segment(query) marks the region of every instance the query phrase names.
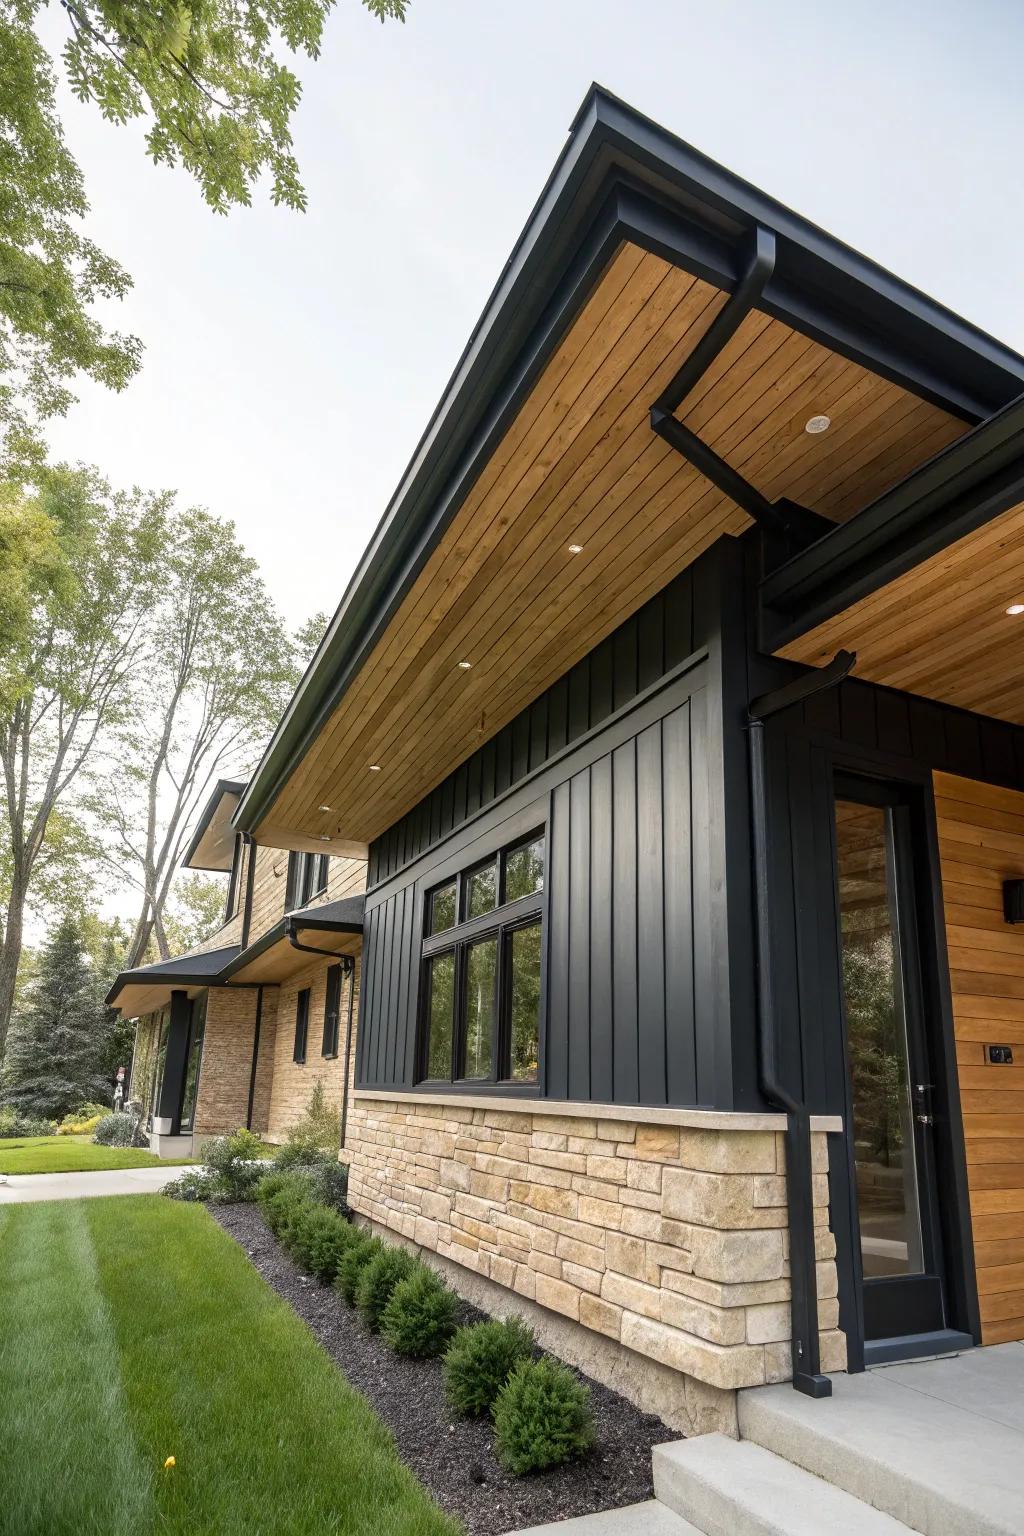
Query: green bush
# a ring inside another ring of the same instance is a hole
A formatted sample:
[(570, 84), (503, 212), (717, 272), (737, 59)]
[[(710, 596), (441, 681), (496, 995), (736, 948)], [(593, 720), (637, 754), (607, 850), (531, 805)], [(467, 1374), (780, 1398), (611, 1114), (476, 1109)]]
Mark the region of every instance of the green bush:
[(301, 1267), (324, 1282), (329, 1282), (334, 1279), (339, 1263), (351, 1240), (352, 1227), (339, 1213), (317, 1204), (307, 1203), (296, 1208), (287, 1228), (287, 1246), (292, 1256)]
[(212, 1174), (204, 1169), (188, 1169), (179, 1176), (162, 1187), (162, 1193), (170, 1198), (190, 1202), (205, 1202), (215, 1198), (219, 1191), (220, 1185), (219, 1176)]
[(203, 1145), (201, 1156), (206, 1168), (220, 1177), (223, 1199), (246, 1201), (253, 1199), (255, 1187), (266, 1170), (267, 1151), (259, 1137), (250, 1131), (241, 1128), (230, 1135), (214, 1138)]
[(399, 1354), (420, 1358), (433, 1358), (442, 1352), (453, 1331), (457, 1304), (456, 1297), (427, 1266), (419, 1264), (413, 1272), (396, 1284), (382, 1313), (380, 1330), (387, 1343)]
[(95, 1144), (117, 1147), (148, 1146), (147, 1138), (140, 1128), (134, 1115), (123, 1112), (110, 1112), (103, 1117), (94, 1130), (92, 1139)]
[(463, 1417), (474, 1417), (489, 1412), (498, 1394), (515, 1366), (522, 1360), (531, 1359), (535, 1342), (533, 1332), (521, 1317), (513, 1316), (503, 1321), (487, 1321), (459, 1329), (447, 1350), (444, 1362), (444, 1379), (447, 1398), (454, 1410)]
[(371, 1237), (361, 1229), (357, 1229), (359, 1234), (357, 1238), (350, 1243), (340, 1262), (336, 1280), (336, 1287), (350, 1306), (354, 1306), (363, 1271), (384, 1248), (379, 1238)]
[(494, 1403), (495, 1451), (502, 1465), (514, 1475), (543, 1470), (584, 1454), (593, 1443), (594, 1429), (589, 1390), (562, 1364), (546, 1356), (536, 1360), (520, 1360), (501, 1389)]
[(275, 1159), (279, 1167), (285, 1168), (330, 1159), (336, 1162), (340, 1140), (340, 1114), (338, 1109), (327, 1104), (322, 1079), (317, 1078), (305, 1111), (298, 1121), (288, 1129), (286, 1143), (278, 1150)]
[(375, 1332), (379, 1329), (383, 1312), (397, 1284), (411, 1274), (419, 1263), (407, 1249), (385, 1244), (363, 1269), (356, 1293), (356, 1305), (371, 1331)]
[(56, 1127), (54, 1122), (27, 1116), (10, 1106), (0, 1109), (0, 1139), (24, 1138), (54, 1135)]

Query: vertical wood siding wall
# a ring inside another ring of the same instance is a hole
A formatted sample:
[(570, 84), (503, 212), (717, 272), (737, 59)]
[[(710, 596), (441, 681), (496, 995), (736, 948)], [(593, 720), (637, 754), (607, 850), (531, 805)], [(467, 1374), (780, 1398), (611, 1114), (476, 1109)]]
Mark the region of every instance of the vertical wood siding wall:
[[(1024, 929), (1008, 925), (1003, 918), (1002, 881), (1009, 878), (1024, 878), (1024, 794), (939, 772), (934, 780), (957, 1053), (983, 1341), (991, 1343), (1024, 1338)], [(987, 1064), (985, 1045), (1006, 1043), (1014, 1049), (1013, 1066)]]

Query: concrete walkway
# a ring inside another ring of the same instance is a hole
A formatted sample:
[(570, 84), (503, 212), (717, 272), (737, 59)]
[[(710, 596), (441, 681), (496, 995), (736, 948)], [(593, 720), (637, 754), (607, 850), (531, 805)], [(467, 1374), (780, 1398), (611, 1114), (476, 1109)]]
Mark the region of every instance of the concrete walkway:
[(184, 1170), (178, 1166), (170, 1165), (163, 1167), (142, 1167), (116, 1170), (18, 1175), (0, 1176), (0, 1205), (128, 1194), (156, 1193)]

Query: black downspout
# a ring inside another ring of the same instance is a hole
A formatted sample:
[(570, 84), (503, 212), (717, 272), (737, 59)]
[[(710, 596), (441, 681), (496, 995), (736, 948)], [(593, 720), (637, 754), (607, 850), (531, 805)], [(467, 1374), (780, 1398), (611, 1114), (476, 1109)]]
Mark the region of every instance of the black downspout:
[(786, 1161), (791, 1291), (792, 1379), (794, 1388), (816, 1399), (831, 1395), (832, 1383), (820, 1370), (810, 1114), (804, 1101), (787, 1087), (780, 1072), (771, 935), (771, 915), (767, 809), (767, 773), (764, 734), (764, 720), (807, 697), (834, 686), (848, 676), (856, 661), (855, 653), (840, 650), (828, 666), (805, 675), (773, 693), (754, 700), (748, 709), (748, 724), (753, 866), (755, 893), (755, 929), (760, 1086), (766, 1099), (787, 1112)]
[(258, 985), (257, 992), (252, 1057), (247, 1109), (246, 1128), (251, 1130), (252, 1124), (260, 1042), (263, 999), (263, 985)]
[(355, 959), (346, 956), (347, 964), (349, 988), (344, 1063), (343, 1091), (340, 1126), (340, 1148), (345, 1147), (346, 1135), (348, 1101), (354, 1007), (355, 975)]

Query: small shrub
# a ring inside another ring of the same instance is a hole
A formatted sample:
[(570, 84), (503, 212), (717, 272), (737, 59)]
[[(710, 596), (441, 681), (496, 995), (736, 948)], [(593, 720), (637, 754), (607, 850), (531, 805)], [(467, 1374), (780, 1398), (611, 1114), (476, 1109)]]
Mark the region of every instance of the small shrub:
[(495, 1450), (501, 1464), (514, 1475), (543, 1470), (584, 1454), (593, 1443), (594, 1432), (589, 1390), (563, 1364), (548, 1357), (519, 1361), (494, 1402)]
[(381, 1246), (380, 1250), (363, 1269), (356, 1293), (356, 1304), (369, 1328), (375, 1332), (379, 1329), (383, 1312), (397, 1283), (412, 1273), (418, 1262), (408, 1250), (390, 1244)]
[(512, 1316), (503, 1321), (487, 1321), (459, 1329), (447, 1350), (444, 1363), (445, 1390), (449, 1403), (458, 1414), (467, 1417), (479, 1416), (490, 1411), (497, 1396), (513, 1369), (520, 1361), (531, 1358), (535, 1342), (533, 1332), (520, 1316)]
[(162, 1187), (162, 1193), (170, 1198), (190, 1202), (205, 1202), (215, 1198), (219, 1191), (219, 1177), (203, 1169), (189, 1169)]
[(453, 1331), (457, 1304), (456, 1297), (426, 1265), (417, 1265), (414, 1271), (395, 1285), (381, 1316), (380, 1330), (385, 1340), (397, 1353), (418, 1358), (432, 1358), (442, 1353)]
[(360, 1229), (356, 1229), (359, 1237), (351, 1241), (340, 1262), (335, 1284), (346, 1302), (351, 1306), (356, 1305), (357, 1292), (365, 1269), (383, 1249), (383, 1245), (379, 1238), (370, 1236)]
[(293, 1257), (302, 1268), (326, 1283), (334, 1279), (341, 1259), (351, 1240), (352, 1227), (340, 1214), (325, 1207), (310, 1203), (297, 1207), (288, 1226), (287, 1246)]
[(256, 1185), (265, 1172), (266, 1150), (258, 1136), (245, 1129), (240, 1129), (230, 1135), (214, 1138), (202, 1147), (202, 1156), (205, 1167), (220, 1177), (223, 1197), (230, 1200), (246, 1201), (252, 1199)]
[(134, 1115), (122, 1112), (114, 1112), (104, 1115), (93, 1132), (93, 1143), (116, 1147), (147, 1146), (147, 1139), (142, 1132)]
[(95, 1130), (101, 1119), (110, 1113), (110, 1106), (92, 1102), (88, 1102), (64, 1116), (57, 1128), (57, 1135), (77, 1135), (90, 1134)]
[(333, 1158), (336, 1162), (340, 1139), (340, 1115), (338, 1109), (327, 1104), (322, 1079), (317, 1078), (305, 1111), (298, 1121), (288, 1130), (286, 1142), (278, 1152), (276, 1160), (281, 1167), (312, 1163), (320, 1159)]
[(348, 1211), (347, 1199), (348, 1167), (337, 1160), (336, 1156), (319, 1162), (310, 1169), (316, 1196), (321, 1202), (330, 1208), (343, 1213)]
[(25, 1116), (11, 1106), (0, 1110), (0, 1139), (18, 1139), (53, 1135), (56, 1128), (53, 1122), (33, 1117)]

